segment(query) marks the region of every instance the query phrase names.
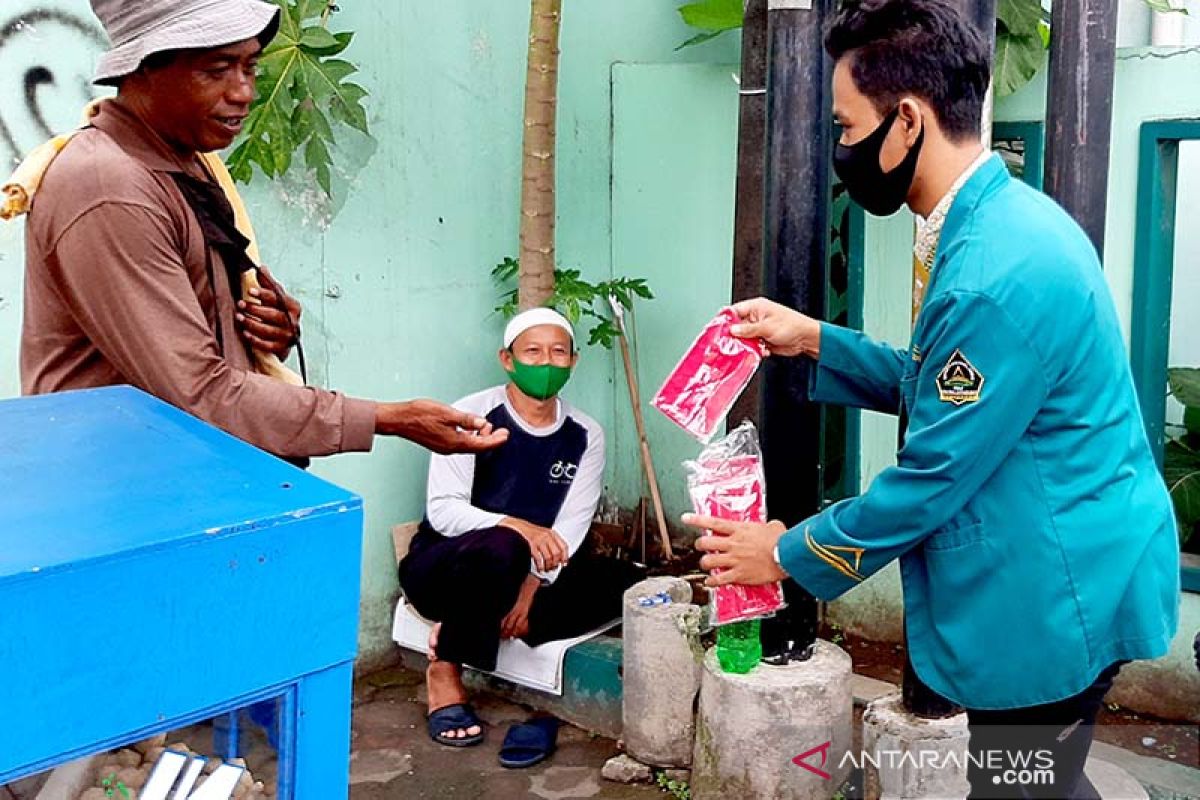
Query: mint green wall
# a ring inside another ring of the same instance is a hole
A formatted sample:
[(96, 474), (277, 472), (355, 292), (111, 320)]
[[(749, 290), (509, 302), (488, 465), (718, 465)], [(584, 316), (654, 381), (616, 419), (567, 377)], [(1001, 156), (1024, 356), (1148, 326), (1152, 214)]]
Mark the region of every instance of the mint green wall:
[[(333, 26), (358, 32), (349, 57), (362, 65), (376, 147), (347, 136), (338, 187), (346, 198), (329, 216), (309, 182), (297, 174), (272, 185), (259, 179), (246, 191), (266, 261), (305, 305), (304, 328), (313, 382), (359, 396), (396, 399), (427, 395), (448, 401), (501, 379), (494, 361), (502, 322), (490, 313), (497, 295), (487, 273), (502, 256), (516, 254), (524, 78), (529, 7), (527, 0), (427, 3), (405, 1), (390, 3), (345, 3)], [(669, 1), (616, 0), (604, 3), (567, 3), (563, 22), (558, 151), (559, 261), (597, 279), (613, 274), (613, 84), (614, 64), (738, 61), (736, 36), (675, 54), (674, 47), (690, 35)], [(403, 442), (381, 441), (372, 453), (322, 459), (313, 470), (360, 493), (366, 500), (362, 646), (367, 657), (388, 651), (391, 603), (396, 589), (389, 526), (421, 515), (427, 455)], [(71, 127), (87, 95), (79, 86), (98, 49), (72, 30), (49, 23), (26, 29), (0, 51), (0, 117), (21, 133), (17, 149), (27, 150), (41, 138), (22, 105), (19, 83), (8, 78), (43, 62), (64, 80), (41, 101), (55, 130)], [(643, 388), (647, 399), (661, 378), (660, 361), (680, 352), (688, 330), (726, 297), (728, 276), (718, 270), (713, 298), (690, 295), (703, 310), (684, 318), (674, 282), (687, 262), (662, 249), (619, 260), (616, 272), (644, 276), (665, 300), (641, 306)], [(636, 496), (640, 470), (624, 382), (611, 353), (589, 347), (565, 395), (599, 419), (611, 433), (609, 480), (626, 503)], [(0, 396), (16, 395), (22, 257), (19, 224), (0, 227)], [(22, 0), (4, 3), (0, 25), (17, 16), (47, 10), (91, 24), (85, 0)], [(659, 455), (674, 514), (683, 508), (677, 464), (688, 444), (675, 437)], [(643, 111), (669, 126), (668, 108), (629, 104), (632, 125)], [(707, 211), (714, 240), (728, 237), (730, 225), (717, 209)], [(709, 190), (701, 175), (688, 191), (705, 198)], [(713, 122), (732, 138), (729, 118)], [(11, 157), (0, 142), (0, 160)]]
[[(650, 275), (658, 296), (637, 316), (643, 400), (647, 402), (701, 328), (730, 297), (736, 160), (738, 87), (731, 77), (737, 67), (712, 65), (617, 64), (613, 69), (614, 140), (612, 205), (613, 223), (613, 261), (616, 271)], [(690, 508), (680, 462), (697, 457), (702, 445), (654, 410), (647, 409), (646, 423), (665, 504), (672, 517)], [(637, 440), (627, 397), (617, 396), (617, 457), (623, 460), (616, 473), (620, 496), (637, 497), (642, 475), (630, 444)]]
[[(334, 26), (359, 32), (350, 57), (363, 65), (376, 146), (347, 136), (335, 208), (325, 209), (308, 181), (298, 174), (270, 185), (259, 178), (247, 191), (267, 262), (304, 302), (306, 339), (314, 382), (361, 396), (388, 398), (430, 396), (448, 400), (500, 379), (493, 360), (501, 324), (490, 312), (497, 294), (487, 275), (492, 264), (516, 251), (523, 79), (528, 9), (526, 0), (493, 0), (487, 3), (402, 3), (346, 3)], [(736, 96), (728, 65), (738, 61), (736, 36), (677, 53), (672, 48), (689, 35), (669, 1), (614, 0), (607, 3), (568, 3), (564, 17), (559, 118), (559, 261), (594, 278), (623, 274), (647, 277), (660, 299), (639, 306), (642, 399), (647, 399), (704, 320), (728, 298)], [(1106, 270), (1128, 325), (1137, 125), (1148, 116), (1200, 115), (1199, 54), (1122, 50), (1118, 70)], [(367, 501), (362, 644), (367, 657), (386, 652), (395, 582), (388, 530), (393, 523), (420, 516), (427, 456), (407, 443), (383, 441), (369, 454), (325, 458), (314, 471), (363, 494)], [(79, 79), (98, 49), (79, 31), (53, 19), (0, 48), (0, 116), (25, 150), (39, 139), (12, 76), (44, 59), (63, 80), (39, 97), (43, 112), (56, 130), (71, 126), (85, 97)], [(640, 468), (622, 372), (613, 354), (589, 348), (566, 395), (601, 420), (610, 433), (608, 486), (627, 504), (639, 494)], [(870, 222), (867, 234), (865, 328), (875, 335), (901, 344), (908, 339), (910, 216)], [(0, 225), (0, 396), (15, 395), (21, 276), (20, 225)], [(898, 635), (899, 590), (893, 571), (852, 592), (836, 613), (884, 639)], [(648, 426), (671, 516), (687, 505), (678, 463), (697, 446), (648, 409)], [(895, 420), (867, 413), (863, 421), (863, 482), (892, 462)], [(78, 20), (90, 19), (85, 0), (19, 0), (0, 13), (0, 27), (13, 15), (45, 9)], [(1000, 119), (1030, 119), (1042, 116), (1044, 78), (997, 106)], [(1187, 596), (1188, 631), (1200, 626), (1200, 597)], [(0, 141), (0, 160), (12, 157)]]

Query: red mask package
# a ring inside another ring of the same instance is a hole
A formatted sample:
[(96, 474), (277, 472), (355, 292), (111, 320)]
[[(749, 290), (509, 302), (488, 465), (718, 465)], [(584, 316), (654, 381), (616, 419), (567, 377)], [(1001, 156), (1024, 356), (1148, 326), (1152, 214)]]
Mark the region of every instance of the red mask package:
[[(706, 447), (697, 460), (685, 463), (688, 474), (688, 487), (694, 510), (699, 514), (737, 522), (766, 522), (765, 479), (756, 431), (751, 423), (746, 422), (730, 434)], [(775, 613), (785, 605), (781, 584), (774, 583), (758, 586), (732, 584), (716, 587), (712, 592), (711, 613), (713, 625), (719, 625), (762, 617)]]
[(710, 441), (737, 399), (749, 383), (767, 353), (761, 342), (732, 336), (731, 326), (740, 320), (732, 308), (724, 308), (702, 331), (651, 400), (653, 406), (702, 442)]

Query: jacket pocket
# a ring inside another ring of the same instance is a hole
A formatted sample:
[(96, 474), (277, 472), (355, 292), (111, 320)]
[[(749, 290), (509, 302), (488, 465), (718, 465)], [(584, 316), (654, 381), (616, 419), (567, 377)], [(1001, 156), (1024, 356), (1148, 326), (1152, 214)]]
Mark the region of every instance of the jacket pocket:
[(982, 540), (984, 533), (982, 524), (975, 524), (933, 534), (926, 539), (925, 550), (940, 551), (953, 550), (966, 547)]

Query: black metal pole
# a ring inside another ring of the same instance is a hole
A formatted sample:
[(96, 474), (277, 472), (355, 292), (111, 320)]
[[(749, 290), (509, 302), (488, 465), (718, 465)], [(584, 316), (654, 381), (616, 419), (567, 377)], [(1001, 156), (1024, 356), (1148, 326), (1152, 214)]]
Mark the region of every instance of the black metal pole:
[[(768, 0), (768, 29), (764, 249), (764, 270), (766, 295), (819, 320), (826, 317), (827, 262), (830, 237), (830, 180), (832, 141), (831, 104), (831, 63), (823, 49), (823, 24), (834, 0)], [(807, 400), (808, 364), (802, 359), (769, 359), (764, 372), (762, 435), (770, 514), (791, 526), (819, 510), (821, 496), (821, 407)], [(806, 657), (817, 633), (817, 600), (790, 580), (784, 583), (789, 605), (787, 611), (763, 625), (764, 656), (775, 662)]]
[[(767, 0), (747, 0), (742, 30), (737, 169), (732, 294), (733, 302), (763, 295), (764, 166), (766, 95)], [(730, 411), (729, 419), (733, 426), (747, 419), (761, 427), (762, 379), (757, 375)]]
[(1045, 188), (1047, 193), (1061, 204), (1083, 228), (1099, 253), (1103, 253), (1109, 160), (1117, 17), (1117, 0), (1057, 0), (1052, 5), (1045, 166)]

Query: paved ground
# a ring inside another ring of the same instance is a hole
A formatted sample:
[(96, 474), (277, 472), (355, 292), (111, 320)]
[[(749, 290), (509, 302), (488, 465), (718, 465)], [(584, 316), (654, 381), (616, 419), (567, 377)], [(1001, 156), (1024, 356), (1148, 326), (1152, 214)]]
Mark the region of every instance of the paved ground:
[(622, 785), (601, 780), (600, 769), (607, 759), (618, 752), (615, 742), (565, 725), (559, 735), (559, 750), (548, 763), (526, 770), (505, 770), (497, 764), (497, 753), (508, 725), (525, 719), (529, 712), (524, 708), (490, 696), (474, 698), (475, 707), (488, 726), (484, 744), (459, 750), (435, 744), (427, 736), (424, 724), (425, 698), (421, 675), (400, 669), (374, 675), (357, 687), (354, 714), (351, 800), (392, 800), (396, 798), (540, 798), (544, 800), (565, 800), (572, 798), (667, 798), (658, 788), (647, 785)]
[[(430, 742), (424, 727), (425, 697), (422, 674), (399, 668), (364, 677), (355, 685), (350, 800), (386, 800), (414, 798), (467, 798), (474, 800), (537, 798), (544, 800), (566, 800), (570, 798), (670, 798), (670, 794), (648, 784), (624, 785), (604, 781), (600, 776), (602, 765), (619, 751), (615, 742), (566, 725), (560, 731), (558, 751), (548, 763), (528, 770), (508, 771), (497, 764), (497, 752), (508, 725), (528, 717), (528, 709), (488, 694), (472, 698), (488, 729), (484, 745), (457, 750)], [(1126, 800), (1145, 796), (1133, 778), (1149, 789), (1152, 800), (1200, 799), (1200, 770), (1097, 743), (1092, 755), (1108, 764), (1089, 764), (1089, 771), (1106, 800)], [(265, 783), (264, 797), (274, 797), (276, 762), (261, 730), (248, 727), (246, 760), (255, 780)], [(183, 743), (199, 752), (212, 752), (212, 728), (207, 724), (172, 733), (169, 741)], [(0, 800), (34, 800), (42, 780), (34, 778), (0, 790)], [(894, 691), (895, 686), (858, 676), (854, 694), (864, 702), (883, 692)], [(1102, 774), (1093, 774), (1093, 766), (1103, 769)]]

